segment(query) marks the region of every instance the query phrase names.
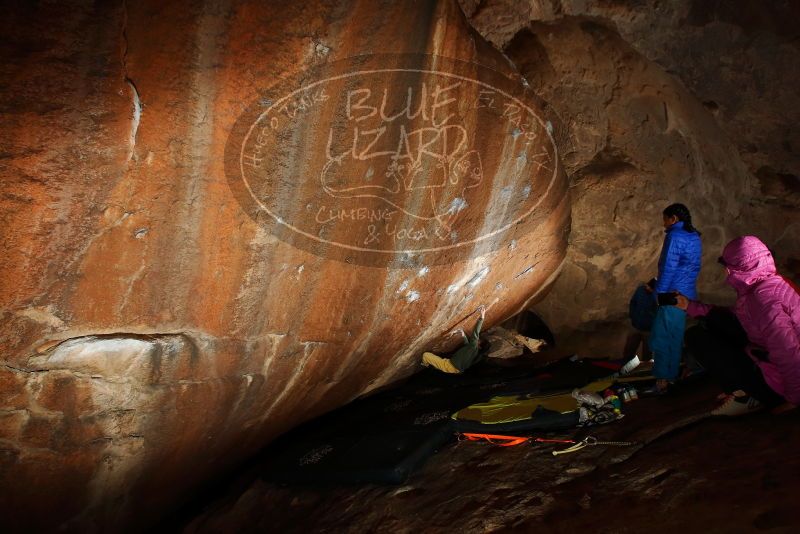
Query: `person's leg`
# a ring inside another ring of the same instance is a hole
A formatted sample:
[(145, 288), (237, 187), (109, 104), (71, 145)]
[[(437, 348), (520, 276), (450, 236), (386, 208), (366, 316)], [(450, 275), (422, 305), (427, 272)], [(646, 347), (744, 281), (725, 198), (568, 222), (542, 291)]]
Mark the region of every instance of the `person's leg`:
[(753, 362), (752, 372), (748, 374), (741, 389), (762, 403), (768, 408), (772, 408), (780, 405), (786, 402), (785, 398), (776, 392), (767, 384), (759, 367)]
[(767, 406), (776, 406), (784, 402), (784, 399), (767, 385), (759, 368), (745, 352), (738, 340), (728, 329), (715, 328), (715, 323), (710, 326), (701, 324), (690, 328), (686, 333), (686, 344), (689, 351), (706, 370), (713, 379), (718, 382), (724, 392), (729, 395), (739, 391), (751, 396)]
[(642, 332), (642, 354), (638, 358), (644, 362), (648, 362), (653, 360), (653, 352), (650, 348), (650, 332)]
[(627, 362), (631, 360), (636, 356), (639, 355), (639, 348), (642, 342), (642, 333), (637, 330), (633, 330), (628, 335), (623, 350), (623, 361)]
[(741, 387), (728, 396), (721, 405), (710, 412), (713, 416), (739, 416), (759, 411), (764, 408), (773, 408), (784, 403), (785, 399), (770, 388), (765, 381), (759, 367), (751, 360), (748, 365), (742, 365), (742, 374), (739, 378)]
[(668, 373), (668, 366), (665, 355), (668, 349), (669, 344), (668, 339), (669, 334), (668, 329), (669, 326), (665, 312), (665, 307), (659, 307), (654, 318), (653, 325), (649, 339), (649, 346), (653, 355), (654, 362), (653, 369), (653, 375), (658, 379), (663, 379), (667, 377)]
[(442, 358), (431, 352), (426, 352), (423, 354), (422, 361), (423, 365), (431, 366), (442, 372), (453, 374), (458, 374), (459, 370), (452, 364), (449, 359)]
[(674, 306), (669, 306), (667, 312), (670, 317), (670, 340), (669, 373), (673, 380), (678, 378), (680, 373), (680, 368), (683, 351), (685, 330), (686, 330), (686, 312)]
[(640, 356), (640, 361), (652, 361), (652, 352), (649, 346), (649, 340), (650, 332), (642, 332), (642, 342), (641, 340), (642, 348), (642, 352)]
[(747, 363), (742, 359), (747, 357), (743, 350), (731, 343), (724, 333), (715, 330), (701, 323), (688, 329), (685, 336), (685, 340), (688, 350), (694, 358), (720, 386), (725, 394), (731, 394), (736, 390), (741, 389), (742, 383), (741, 377), (747, 375)]
[(653, 373), (656, 378), (662, 380), (673, 380), (677, 378), (679, 369), (685, 324), (685, 312), (673, 306), (660, 306), (657, 311), (650, 337), (649, 343), (654, 359)]

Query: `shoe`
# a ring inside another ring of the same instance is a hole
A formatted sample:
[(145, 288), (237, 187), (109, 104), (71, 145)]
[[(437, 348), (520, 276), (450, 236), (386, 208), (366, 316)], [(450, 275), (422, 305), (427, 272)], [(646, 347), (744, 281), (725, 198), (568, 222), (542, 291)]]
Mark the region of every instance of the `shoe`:
[(618, 372), (619, 377), (634, 376), (645, 376), (652, 375), (653, 364), (653, 360), (640, 360), (639, 364), (634, 368), (624, 374)]
[(644, 397), (662, 396), (668, 394), (669, 390), (668, 386), (659, 385), (657, 382), (655, 385), (651, 386), (640, 391), (640, 395)]
[(654, 385), (642, 391), (643, 396), (660, 396), (665, 395), (669, 392), (671, 387), (675, 385), (675, 381), (667, 379), (657, 379)]
[(641, 361), (638, 355), (636, 355), (621, 367), (618, 372), (618, 376), (624, 376), (630, 373), (640, 365)]
[(756, 412), (764, 408), (763, 404), (749, 395), (739, 397), (731, 395), (718, 407), (710, 413), (715, 416), (740, 416)]

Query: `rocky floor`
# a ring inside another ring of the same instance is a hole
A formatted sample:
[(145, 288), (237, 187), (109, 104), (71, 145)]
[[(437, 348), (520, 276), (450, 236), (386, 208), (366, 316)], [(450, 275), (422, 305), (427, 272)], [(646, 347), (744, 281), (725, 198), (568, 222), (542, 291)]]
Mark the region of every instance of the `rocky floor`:
[(705, 416), (717, 391), (710, 383), (686, 385), (666, 397), (641, 399), (626, 406), (626, 418), (613, 424), (590, 430), (598, 439), (635, 441), (637, 445), (625, 447), (591, 447), (554, 458), (551, 445), (504, 447), (472, 442), (454, 442), (433, 457), (402, 486), (281, 487), (262, 481), (257, 464), (251, 465), (237, 479), (192, 512), (192, 517), (180, 525), (187, 532), (502, 532), (509, 531), (582, 532), (676, 532), (797, 532), (800, 527), (797, 505), (800, 500), (800, 414), (800, 410), (779, 416), (765, 413), (737, 419), (718, 419)]

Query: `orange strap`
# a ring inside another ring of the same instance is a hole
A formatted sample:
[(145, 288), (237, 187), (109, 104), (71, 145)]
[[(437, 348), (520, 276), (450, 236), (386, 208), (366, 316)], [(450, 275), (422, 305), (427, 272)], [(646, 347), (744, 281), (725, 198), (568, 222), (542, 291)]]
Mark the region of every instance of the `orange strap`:
[(484, 440), (496, 445), (503, 446), (514, 446), (531, 441), (542, 443), (552, 443), (573, 444), (577, 442), (570, 439), (553, 439), (503, 435), (472, 433), (461, 433), (460, 436), (470, 441), (479, 441)]
[(461, 435), (468, 440), (473, 441), (479, 441), (484, 440), (496, 445), (503, 446), (515, 446), (527, 442), (532, 438), (528, 437), (513, 436), (488, 434), (468, 433), (462, 433)]

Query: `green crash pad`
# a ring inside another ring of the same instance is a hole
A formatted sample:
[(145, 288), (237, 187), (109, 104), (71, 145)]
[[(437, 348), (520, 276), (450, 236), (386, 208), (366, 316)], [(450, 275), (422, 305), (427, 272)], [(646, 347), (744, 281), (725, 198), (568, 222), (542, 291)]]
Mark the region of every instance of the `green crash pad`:
[[(577, 425), (579, 420), (578, 402), (572, 396), (570, 391), (550, 394), (499, 396), (493, 397), (487, 402), (474, 404), (460, 410), (451, 416), (458, 431), (465, 431), (553, 430), (571, 428)], [(623, 382), (627, 383), (652, 380), (651, 375), (618, 379), (610, 378), (593, 382), (581, 388), (583, 391), (602, 392), (616, 382)]]

